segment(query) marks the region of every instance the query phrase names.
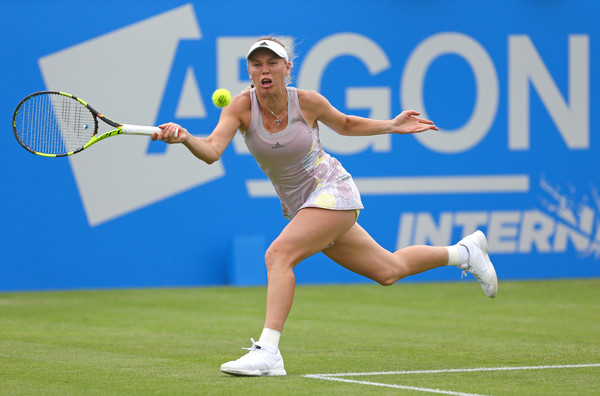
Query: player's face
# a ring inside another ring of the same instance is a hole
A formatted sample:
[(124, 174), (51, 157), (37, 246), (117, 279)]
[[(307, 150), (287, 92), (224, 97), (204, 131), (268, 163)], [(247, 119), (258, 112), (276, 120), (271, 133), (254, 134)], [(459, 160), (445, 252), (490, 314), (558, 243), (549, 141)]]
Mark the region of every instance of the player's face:
[(248, 61), (248, 73), (255, 87), (264, 91), (274, 90), (278, 88), (285, 87), (285, 76), (290, 74), (290, 64), (283, 59), (279, 57), (271, 51), (266, 49), (259, 49), (253, 53), (251, 57)]

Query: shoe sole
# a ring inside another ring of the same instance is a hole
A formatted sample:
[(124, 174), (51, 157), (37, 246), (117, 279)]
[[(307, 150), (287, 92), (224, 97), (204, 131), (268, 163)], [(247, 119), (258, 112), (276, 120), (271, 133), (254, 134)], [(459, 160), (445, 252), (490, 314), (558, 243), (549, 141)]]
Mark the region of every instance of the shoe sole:
[(480, 248), (485, 254), (485, 260), (489, 269), (493, 275), (493, 281), (494, 291), (492, 295), (486, 295), (491, 298), (495, 298), (497, 293), (498, 286), (497, 275), (494, 267), (489, 257), (488, 252), (488, 243), (486, 238), (482, 231), (478, 230), (474, 234), (477, 238), (478, 244)]
[(224, 369), (222, 367), (221, 371), (224, 373), (236, 376), (258, 377), (259, 376), (283, 376), (287, 375), (285, 369), (280, 369), (264, 371), (256, 370), (246, 370)]

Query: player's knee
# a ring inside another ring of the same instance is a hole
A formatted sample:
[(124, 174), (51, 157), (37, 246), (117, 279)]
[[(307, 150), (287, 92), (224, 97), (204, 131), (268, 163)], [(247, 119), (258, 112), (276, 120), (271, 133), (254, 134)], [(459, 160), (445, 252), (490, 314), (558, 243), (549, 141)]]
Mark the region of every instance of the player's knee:
[(390, 286), (394, 284), (399, 280), (407, 276), (405, 268), (401, 263), (394, 263), (387, 266), (379, 272), (377, 278), (375, 279), (380, 285), (385, 286)]
[(270, 246), (265, 253), (265, 264), (267, 268), (268, 271), (273, 268), (276, 262), (276, 255), (274, 251), (273, 251)]
[(274, 271), (280, 269), (285, 268), (290, 266), (288, 254), (286, 254), (285, 249), (282, 249), (275, 245), (271, 245), (267, 250), (265, 254), (265, 264), (268, 272)]
[(384, 286), (390, 286), (394, 284), (398, 280), (397, 277), (394, 277), (390, 275), (386, 275), (388, 276), (383, 276), (375, 280), (381, 285)]

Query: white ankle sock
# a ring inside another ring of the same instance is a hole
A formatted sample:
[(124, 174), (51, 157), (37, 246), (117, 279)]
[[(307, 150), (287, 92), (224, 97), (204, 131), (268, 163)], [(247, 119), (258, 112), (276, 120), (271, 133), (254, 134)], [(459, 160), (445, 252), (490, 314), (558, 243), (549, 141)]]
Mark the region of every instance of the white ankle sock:
[(458, 266), (467, 263), (469, 258), (469, 253), (466, 247), (463, 245), (455, 244), (457, 245), (447, 246), (448, 252), (449, 257), (447, 265), (452, 266)]
[(279, 340), (280, 340), (281, 332), (272, 329), (266, 328), (264, 328), (262, 332), (258, 342), (257, 343), (261, 345), (269, 345), (278, 348)]

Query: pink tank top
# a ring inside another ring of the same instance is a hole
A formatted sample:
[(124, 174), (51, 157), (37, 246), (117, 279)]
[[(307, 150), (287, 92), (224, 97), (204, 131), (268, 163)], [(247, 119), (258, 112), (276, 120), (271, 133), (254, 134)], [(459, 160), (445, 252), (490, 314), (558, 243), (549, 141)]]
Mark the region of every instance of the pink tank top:
[(335, 210), (363, 209), (359, 192), (351, 176), (336, 159), (323, 151), (319, 137), (319, 127), (312, 128), (304, 119), (301, 113), (296, 89), (288, 86), (288, 125), (282, 132), (269, 133), (264, 128), (261, 114), (258, 105), (255, 88), (250, 90), (251, 104), (251, 124), (243, 136), (249, 150), (263, 171), (271, 181), (280, 199), (284, 216), (291, 220), (301, 208), (316, 207)]

